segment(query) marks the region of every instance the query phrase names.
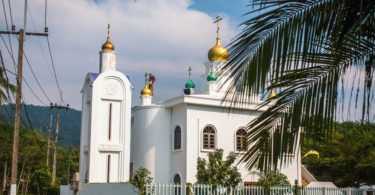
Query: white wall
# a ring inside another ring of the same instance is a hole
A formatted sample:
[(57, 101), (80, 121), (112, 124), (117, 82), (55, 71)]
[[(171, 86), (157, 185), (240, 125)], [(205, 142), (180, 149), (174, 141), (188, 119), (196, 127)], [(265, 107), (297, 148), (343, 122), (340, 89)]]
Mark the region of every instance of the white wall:
[(131, 162), (133, 162), (133, 172), (137, 170), (139, 167), (143, 167), (147, 169), (151, 172), (151, 177), (153, 177), (156, 182), (170, 182), (170, 170), (171, 136), (171, 120), (170, 109), (156, 106), (147, 106), (140, 108), (134, 108), (132, 115), (133, 119), (132, 128), (132, 147)]
[[(107, 71), (100, 74), (96, 79), (92, 85), (91, 117), (83, 120), (90, 120), (89, 141), (89, 169), (88, 183), (103, 183), (107, 182), (108, 162), (108, 155), (110, 155), (110, 178), (109, 182), (126, 182), (129, 178), (130, 142), (131, 93), (130, 84), (128, 80), (122, 73), (115, 71)], [(111, 138), (109, 138), (109, 104), (112, 103), (112, 119)], [(85, 177), (85, 173), (80, 172), (83, 177)]]

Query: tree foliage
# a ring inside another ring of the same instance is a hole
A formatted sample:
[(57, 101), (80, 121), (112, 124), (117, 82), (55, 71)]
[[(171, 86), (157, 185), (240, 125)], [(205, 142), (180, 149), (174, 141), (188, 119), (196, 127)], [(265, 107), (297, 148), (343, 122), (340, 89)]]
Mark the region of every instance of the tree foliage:
[[(223, 74), (228, 76), (231, 86), (227, 94), (226, 98), (240, 104), (246, 100), (251, 101), (254, 95), (267, 90), (276, 89), (278, 94), (274, 97), (265, 101), (261, 106), (268, 109), (248, 124), (247, 142), (250, 147), (241, 160), (247, 162), (247, 167), (256, 167), (262, 170), (276, 170), (281, 163), (286, 162), (290, 155), (286, 155), (294, 152), (299, 144), (298, 134), (303, 130), (303, 136), (314, 137), (318, 134), (329, 136), (332, 129), (333, 123), (338, 114), (345, 115), (352, 110), (360, 111), (362, 120), (372, 120), (375, 107), (370, 105), (375, 101), (373, 88), (374, 82), (373, 77), (375, 73), (375, 5), (373, 0), (267, 0), (252, 0), (255, 10), (248, 13), (249, 19), (243, 23), (244, 28), (230, 45), (230, 55), (229, 60), (221, 70)], [(234, 89), (239, 93), (231, 93)], [(300, 128), (303, 122), (304, 128)]]
[[(21, 127), (20, 132), (19, 152), (18, 175), (18, 179), (29, 182), (33, 188), (31, 188), (31, 192), (40, 194), (45, 192), (44, 184), (46, 183), (47, 173), (46, 158), (47, 140), (46, 136), (37, 129), (34, 129), (34, 132)], [(57, 185), (63, 184), (67, 184), (68, 179), (68, 175), (73, 176), (73, 173), (78, 171), (79, 154), (79, 150), (74, 148), (70, 150), (58, 146), (57, 167), (57, 172), (56, 177), (57, 181)], [(10, 175), (12, 154), (13, 134), (13, 125), (1, 123), (0, 126), (0, 164), (2, 168), (6, 163), (8, 176), (7, 180), (9, 185), (10, 179)], [(50, 155), (49, 167), (52, 163), (52, 157), (53, 149), (50, 151)], [(4, 170), (0, 169), (1, 178), (3, 178)], [(44, 179), (36, 179), (39, 177)], [(48, 186), (51, 181), (49, 179)], [(36, 187), (40, 185), (40, 189)]]
[(304, 164), (306, 164), (308, 168), (319, 181), (332, 181), (338, 186), (344, 187), (349, 186), (354, 186), (358, 187), (359, 184), (364, 183), (375, 184), (375, 124), (369, 124), (365, 125), (352, 122), (344, 122), (346, 123), (335, 124), (335, 129), (331, 140), (322, 140), (314, 144), (314, 143), (307, 141), (306, 146), (303, 151), (304, 154), (308, 149), (313, 148), (320, 152), (320, 158), (308, 157), (302, 159)]
[(31, 183), (31, 185), (33, 188), (37, 193), (38, 194), (45, 194), (45, 193), (50, 186), (51, 182), (51, 171), (48, 167), (44, 165), (39, 165), (41, 166), (36, 167), (30, 177)]
[(152, 183), (153, 179), (150, 175), (151, 173), (150, 171), (143, 167), (139, 167), (135, 172), (135, 173), (129, 182), (139, 189), (140, 193), (141, 194), (145, 194), (145, 186)]
[(223, 149), (216, 149), (214, 152), (208, 153), (208, 161), (203, 158), (197, 158), (197, 173), (196, 178), (198, 184), (210, 184), (216, 187), (219, 186), (227, 187), (231, 187), (235, 186), (241, 182), (241, 175), (238, 170), (233, 164), (236, 160), (236, 156), (234, 153), (230, 153), (224, 161), (223, 158)]
[(266, 194), (270, 194), (270, 188), (273, 187), (289, 187), (290, 185), (290, 184), (286, 175), (283, 174), (276, 170), (277, 171), (271, 171), (264, 173), (262, 173), (260, 178), (257, 184), (263, 187), (264, 187)]

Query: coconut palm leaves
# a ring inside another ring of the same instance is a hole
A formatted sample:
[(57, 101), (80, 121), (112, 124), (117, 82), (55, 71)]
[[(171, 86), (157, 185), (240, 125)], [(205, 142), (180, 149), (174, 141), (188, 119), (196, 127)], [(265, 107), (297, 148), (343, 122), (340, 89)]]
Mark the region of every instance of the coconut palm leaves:
[[(229, 60), (222, 70), (222, 74), (229, 75), (232, 89), (236, 88), (239, 93), (227, 93), (226, 97), (235, 102), (251, 100), (252, 96), (265, 90), (277, 89), (277, 95), (263, 103), (260, 107), (268, 107), (266, 111), (247, 125), (248, 131), (247, 141), (249, 149), (242, 159), (250, 167), (256, 167), (264, 170), (275, 169), (292, 156), (286, 154), (294, 153), (300, 142), (299, 134), (306, 138), (316, 138), (323, 135), (329, 135), (331, 127), (339, 109), (347, 104), (342, 98), (338, 98), (338, 92), (351, 97), (351, 101), (362, 102), (362, 106), (351, 106), (362, 110), (362, 119), (371, 120), (371, 105), (374, 101), (373, 79), (375, 66), (375, 3), (371, 0), (253, 0), (255, 10), (248, 15), (258, 14), (243, 23), (244, 28), (230, 45), (230, 56)], [(350, 82), (344, 82), (343, 75), (352, 70), (357, 70), (364, 75), (356, 78), (364, 80), (357, 85)], [(363, 94), (363, 100), (359, 101), (359, 94)], [(351, 90), (345, 90), (349, 84)]]

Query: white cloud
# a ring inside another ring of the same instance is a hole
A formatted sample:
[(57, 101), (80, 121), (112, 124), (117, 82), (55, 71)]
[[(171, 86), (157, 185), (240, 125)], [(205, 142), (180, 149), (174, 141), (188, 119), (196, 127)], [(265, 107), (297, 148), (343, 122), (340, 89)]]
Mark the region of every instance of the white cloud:
[[(158, 77), (165, 81), (171, 80), (181, 82), (180, 87), (163, 82), (163, 86), (157, 86), (163, 94), (156, 93), (155, 100), (162, 100), (173, 94), (180, 94), (187, 74), (187, 67), (192, 66), (194, 70), (194, 78), (198, 78), (203, 72), (203, 64), (207, 59), (207, 50), (215, 44), (215, 27), (212, 22), (213, 18), (206, 13), (189, 9), (190, 2), (186, 0), (167, 1), (163, 0), (149, 0), (135, 1), (107, 0), (96, 3), (90, 0), (59, 0), (57, 1), (48, 1), (48, 16), (47, 21), (50, 33), (49, 37), (54, 55), (56, 69), (66, 102), (70, 103), (74, 108), (81, 109), (81, 97), (80, 92), (83, 78), (87, 72), (97, 72), (99, 59), (98, 53), (106, 37), (106, 29), (107, 23), (112, 23), (111, 40), (115, 44), (118, 61), (117, 69), (130, 76), (136, 88), (133, 92), (133, 100), (137, 101), (140, 88), (144, 85), (142, 76), (145, 71), (154, 73)], [(49, 64), (45, 64), (48, 59), (46, 43), (44, 38), (34, 38), (29, 37), (26, 43), (26, 50), (34, 69), (47, 93), (54, 101), (58, 101), (56, 85), (51, 74), (52, 70)], [(29, 1), (30, 9), (36, 28), (32, 25), (32, 20), (28, 17), (28, 30), (39, 31), (44, 29), (44, 0)], [(223, 43), (227, 43), (235, 35), (234, 24), (229, 24), (229, 20), (226, 16), (222, 24), (221, 32), (223, 39)], [(17, 27), (22, 24), (23, 10), (23, 0), (11, 1)], [(37, 89), (29, 70), (25, 67), (25, 76), (36, 92), (43, 98)], [(25, 88), (28, 103), (38, 103)], [(40, 44), (45, 52), (43, 57)], [(9, 62), (6, 66), (12, 66)], [(17, 44), (14, 39), (13, 45)]]

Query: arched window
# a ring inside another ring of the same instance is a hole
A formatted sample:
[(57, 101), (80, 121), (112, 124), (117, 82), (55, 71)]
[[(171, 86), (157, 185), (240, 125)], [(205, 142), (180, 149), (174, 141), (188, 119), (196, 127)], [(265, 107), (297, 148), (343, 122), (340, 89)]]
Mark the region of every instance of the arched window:
[(181, 127), (179, 126), (177, 126), (174, 131), (174, 150), (182, 149), (181, 148)]
[(239, 129), (238, 131), (237, 129), (236, 136), (236, 150), (239, 151), (245, 151), (246, 149), (246, 131), (243, 129)]
[(203, 130), (203, 149), (215, 149), (215, 129), (211, 126), (206, 126)]
[(181, 184), (181, 179), (179, 174), (176, 174), (173, 179), (173, 182), (176, 184)]

